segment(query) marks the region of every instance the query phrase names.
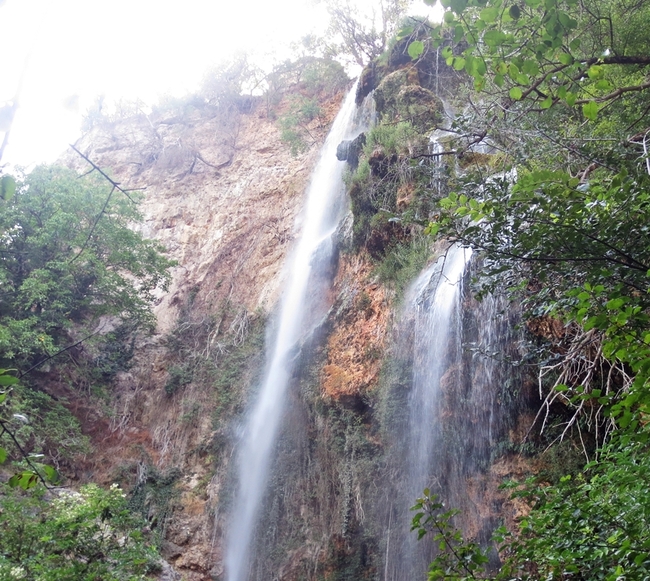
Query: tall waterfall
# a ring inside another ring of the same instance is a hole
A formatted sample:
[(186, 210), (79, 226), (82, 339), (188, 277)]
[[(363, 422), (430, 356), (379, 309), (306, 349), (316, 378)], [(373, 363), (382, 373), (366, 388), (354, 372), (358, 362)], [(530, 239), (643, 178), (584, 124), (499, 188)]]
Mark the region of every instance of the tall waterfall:
[(336, 147), (344, 139), (354, 137), (355, 85), (346, 98), (322, 149), (320, 158), (310, 179), (300, 237), (288, 267), (288, 275), (281, 301), (277, 324), (267, 345), (267, 364), (260, 391), (248, 418), (239, 453), (238, 487), (227, 543), (225, 564), (228, 581), (244, 581), (249, 577), (250, 553), (263, 497), (267, 483), (269, 468), (284, 408), (285, 397), (301, 342), (312, 332), (324, 313), (324, 294), (331, 283), (328, 276), (335, 247), (334, 235), (345, 208), (345, 194), (342, 176), (345, 163), (337, 160)]
[(506, 431), (503, 396), (506, 379), (513, 372), (504, 355), (513, 347), (513, 326), (503, 298), (488, 296), (478, 303), (463, 285), (471, 254), (470, 250), (453, 245), (438, 261), (427, 268), (411, 286), (405, 300), (395, 357), (402, 378), (393, 389), (402, 413), (392, 421), (393, 441), (390, 464), (394, 476), (387, 524), (384, 581), (407, 581), (426, 578), (426, 568), (435, 555), (435, 548), (426, 538), (419, 542), (410, 530), (410, 509), (425, 487), (431, 489), (448, 508), (458, 508), (461, 512), (456, 522), (467, 535), (487, 543), (496, 523), (491, 507), (496, 501), (486, 498), (486, 488), (481, 482), (482, 474), (498, 451), (498, 446)]

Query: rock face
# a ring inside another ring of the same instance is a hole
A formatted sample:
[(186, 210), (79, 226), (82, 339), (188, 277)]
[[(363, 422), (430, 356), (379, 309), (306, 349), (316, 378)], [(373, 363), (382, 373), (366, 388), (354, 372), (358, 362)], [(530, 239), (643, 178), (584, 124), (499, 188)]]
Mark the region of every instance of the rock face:
[(327, 340), (327, 361), (322, 369), (322, 389), (325, 396), (355, 406), (362, 405), (363, 396), (376, 387), (384, 353), (389, 320), (390, 308), (385, 289), (373, 279), (369, 255), (361, 254), (356, 256), (346, 256), (342, 258), (334, 288), (338, 296), (335, 306), (336, 313), (333, 328)]
[[(142, 511), (164, 535), (163, 554), (186, 581), (210, 580), (220, 571), (220, 519), (214, 514), (228, 474), (228, 462), (232, 452), (233, 419), (220, 411), (241, 412), (245, 396), (235, 390), (234, 383), (250, 381), (261, 364), (263, 323), (278, 299), (285, 259), (299, 226), (304, 191), (323, 140), (340, 103), (341, 94), (322, 104), (324, 124), (313, 123), (309, 130), (315, 140), (305, 153), (295, 157), (280, 139), (280, 130), (260, 103), (254, 103), (248, 112), (224, 116), (212, 108), (200, 106), (135, 117), (96, 127), (75, 145), (126, 189), (141, 189), (145, 195), (140, 207), (144, 220), (140, 227), (146, 236), (160, 241), (177, 262), (169, 292), (161, 293), (154, 309), (158, 324), (156, 335), (140, 346), (134, 367), (117, 375), (108, 410), (102, 413), (93, 408), (80, 418), (97, 451), (80, 466), (78, 478), (108, 483), (116, 480), (132, 492)], [(85, 172), (87, 163), (71, 152), (63, 162)], [(255, 347), (243, 352), (255, 326), (258, 339)], [(175, 579), (173, 572), (165, 571), (162, 578)], [(236, 404), (225, 400), (237, 393)]]

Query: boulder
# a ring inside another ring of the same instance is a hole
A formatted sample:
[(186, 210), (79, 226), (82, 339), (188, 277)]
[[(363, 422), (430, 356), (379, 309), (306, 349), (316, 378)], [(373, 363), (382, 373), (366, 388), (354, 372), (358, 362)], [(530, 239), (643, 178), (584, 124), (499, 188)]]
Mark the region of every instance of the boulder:
[(358, 165), (359, 156), (366, 140), (365, 133), (362, 133), (353, 140), (343, 140), (337, 147), (336, 155), (338, 160), (348, 162), (352, 169), (356, 169)]

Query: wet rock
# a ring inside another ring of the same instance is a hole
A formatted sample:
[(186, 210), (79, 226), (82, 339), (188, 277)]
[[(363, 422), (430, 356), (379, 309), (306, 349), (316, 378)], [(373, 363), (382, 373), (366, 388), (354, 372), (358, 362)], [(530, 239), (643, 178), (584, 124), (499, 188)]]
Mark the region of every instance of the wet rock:
[(441, 100), (430, 90), (420, 86), (416, 71), (401, 69), (386, 76), (381, 82), (375, 91), (374, 96), (378, 111), (382, 117), (394, 122), (409, 121), (421, 132), (432, 131), (440, 121), (441, 115), (444, 110)]
[(339, 161), (347, 161), (352, 169), (356, 169), (358, 165), (359, 156), (366, 141), (365, 133), (362, 133), (353, 140), (343, 140), (337, 147), (336, 156)]

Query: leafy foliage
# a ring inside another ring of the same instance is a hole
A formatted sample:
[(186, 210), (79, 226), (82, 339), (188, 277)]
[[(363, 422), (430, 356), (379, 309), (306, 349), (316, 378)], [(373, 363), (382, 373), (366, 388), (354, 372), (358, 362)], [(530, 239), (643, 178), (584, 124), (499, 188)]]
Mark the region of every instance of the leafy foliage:
[[(611, 369), (617, 369), (606, 389), (592, 389), (589, 374), (574, 374), (569, 385), (557, 384), (567, 402), (595, 400), (620, 427), (637, 426), (648, 405), (650, 349), (646, 340), (650, 254), (647, 228), (649, 175), (642, 154), (642, 142), (633, 129), (649, 123), (642, 72), (649, 66), (645, 43), (619, 15), (624, 4), (601, 1), (586, 8), (580, 2), (532, 1), (512, 11), (501, 1), (452, 2), (444, 20), (466, 48), (447, 57), (453, 67), (460, 65), (475, 79), (475, 87), (483, 91), (485, 108), (499, 102), (502, 113), (483, 116), (487, 109), (477, 108), (477, 114), (457, 124), (500, 152), (502, 170), (471, 167), (457, 180), (460, 191), (441, 201), (442, 218), (430, 226), (430, 232), (443, 231), (480, 250), (487, 256), (487, 277), (523, 291), (530, 316), (552, 315), (591, 331), (592, 353), (602, 354)], [(596, 115), (596, 109), (607, 103), (607, 114)], [(600, 25), (601, 21), (610, 22), (607, 33)], [(438, 38), (442, 29), (434, 29), (432, 37)]]
[[(19, 462), (14, 462), (14, 473), (9, 479), (7, 483), (12, 488), (19, 487), (25, 490), (32, 488), (39, 483), (54, 482), (58, 481), (58, 474), (52, 466), (41, 463), (42, 454), (27, 454), (22, 441), (24, 436), (16, 426), (23, 426), (30, 422), (24, 414), (18, 413), (11, 397), (15, 391), (21, 389), (17, 378), (11, 374), (8, 370), (0, 369), (0, 386), (2, 386), (0, 393), (0, 464), (4, 464), (9, 458), (18, 458)], [(67, 418), (72, 416), (61, 406), (62, 415)], [(11, 454), (12, 448), (15, 453)]]
[(435, 494), (431, 494), (429, 489), (425, 489), (422, 498), (417, 499), (416, 504), (410, 509), (416, 513), (412, 520), (411, 530), (417, 532), (418, 541), (428, 534), (433, 534), (433, 542), (437, 544), (438, 554), (430, 565), (428, 575), (429, 581), (449, 580), (458, 581), (482, 578), (485, 572), (485, 566), (489, 561), (487, 553), (475, 543), (465, 540), (460, 532), (453, 524), (453, 517), (458, 514), (458, 510), (444, 510), (444, 506)]
[(506, 568), (511, 575), (515, 567), (524, 573), (532, 562), (537, 570), (531, 571), (534, 577), (558, 579), (570, 576), (585, 579), (615, 580), (624, 577), (630, 579), (642, 579), (648, 576), (650, 568), (650, 506), (646, 492), (650, 468), (647, 449), (615, 441), (602, 450), (600, 460), (587, 465), (584, 472), (575, 477), (565, 476), (557, 486), (541, 487), (533, 482), (517, 495), (524, 498), (535, 507), (529, 517), (522, 520), (520, 537), (509, 546), (511, 557)]
[[(637, 83), (635, 77), (626, 79), (633, 82), (620, 84), (619, 66), (645, 67), (649, 65), (648, 41), (634, 28), (650, 16), (650, 9), (643, 3), (601, 1), (587, 5), (579, 0), (527, 0), (521, 5), (512, 5), (501, 0), (446, 0), (442, 3), (447, 9), (443, 25), (432, 27), (432, 39), (437, 45), (442, 42), (444, 29), (451, 29), (455, 41), (466, 48), (454, 52), (451, 47), (445, 47), (443, 55), (456, 70), (464, 70), (474, 78), (476, 90), (488, 89), (511, 102), (525, 100), (543, 110), (561, 102), (570, 106), (581, 105), (585, 118), (594, 120), (603, 104), (617, 98), (624, 93), (640, 92), (650, 87), (647, 82)], [(421, 46), (411, 46), (411, 53), (419, 56)], [(633, 12), (635, 17), (628, 21), (625, 15)]]
[[(342, 92), (349, 80), (342, 66), (338, 63), (330, 59), (310, 57), (303, 57), (293, 61), (287, 61), (276, 67), (267, 78), (268, 89), (266, 96), (268, 104), (280, 108), (278, 120), (282, 141), (289, 145), (294, 156), (305, 151), (316, 140), (312, 132), (323, 125), (321, 105), (328, 99)], [(282, 106), (283, 98), (287, 105)]]
[(116, 485), (105, 491), (93, 484), (82, 488), (79, 493), (64, 491), (49, 499), (42, 494), (24, 494), (5, 488), (0, 495), (0, 523), (3, 533), (0, 537), (0, 579), (79, 580), (133, 581), (145, 578), (145, 574), (157, 569), (159, 558), (142, 528), (143, 524), (127, 510), (124, 495)]
[(523, 485), (510, 483), (514, 496), (523, 499), (532, 506), (531, 514), (521, 519), (519, 535), (513, 536), (503, 526), (495, 532), (494, 538), (504, 562), (496, 571), (489, 571), (487, 567), (489, 560), (487, 551), (463, 537), (453, 524), (454, 510), (446, 511), (437, 498), (426, 490), (412, 510), (416, 511), (412, 526), (419, 538), (432, 533), (440, 551), (429, 568), (429, 579), (463, 580), (468, 579), (563, 579), (570, 578), (613, 581), (621, 578), (642, 579), (647, 577), (650, 566), (650, 529), (648, 525), (650, 505), (646, 492), (650, 468), (647, 448), (629, 445), (617, 440), (602, 449), (600, 461), (588, 464), (583, 472), (574, 477), (566, 476), (555, 486), (541, 486), (533, 477)]
[(289, 107), (289, 111), (278, 120), (281, 128), (281, 140), (290, 146), (291, 153), (295, 156), (303, 152), (315, 141), (310, 131), (310, 123), (321, 116), (321, 109), (315, 97), (311, 99), (301, 96), (292, 100)]
[(129, 227), (139, 216), (132, 200), (90, 176), (81, 179), (68, 169), (40, 166), (19, 183), (14, 196), (0, 206), (0, 251), (3, 257), (0, 274), (3, 290), (0, 300), (0, 356), (27, 368), (37, 360), (52, 355), (70, 340), (72, 327), (94, 331), (101, 318), (112, 317), (114, 321), (128, 321), (144, 327), (152, 322), (149, 306), (156, 289), (165, 286), (170, 278), (165, 269), (172, 263), (160, 255), (161, 247)]
[[(650, 406), (650, 348), (648, 286), (650, 258), (647, 139), (650, 122), (648, 106), (648, 36), (639, 32), (650, 20), (650, 5), (622, 0), (527, 0), (517, 3), (500, 0), (442, 0), (446, 10), (443, 24), (430, 26), (430, 37), (411, 44), (408, 54), (415, 59), (425, 58), (428, 46), (438, 46), (450, 67), (466, 73), (477, 93), (472, 96), (473, 108), (454, 120), (448, 151), (476, 157), (476, 145), (481, 143), (488, 159), (457, 165), (450, 186), (455, 190), (439, 202), (440, 212), (428, 227), (429, 234), (449, 236), (482, 252), (485, 268), (480, 281), (485, 291), (504, 285), (522, 302), (529, 321), (549, 317), (561, 321), (561, 337), (546, 337), (553, 342), (540, 366), (540, 380), (549, 390), (539, 417), (548, 417), (549, 406), (560, 404), (573, 411), (560, 438), (573, 428), (590, 432), (582, 452), (593, 461), (552, 485), (535, 479), (514, 493), (528, 502), (531, 510), (514, 536), (498, 530), (503, 567), (493, 574), (479, 570), (480, 575), (500, 579), (641, 579), (647, 577), (649, 537), (646, 500), (642, 491), (647, 480), (647, 419)], [(457, 555), (451, 556), (453, 567), (435, 567), (437, 578), (459, 579), (475, 576), (459, 568), (465, 560), (461, 549), (476, 555), (475, 548), (459, 537)]]
[(327, 7), (330, 17), (330, 21), (327, 37), (327, 52), (331, 55), (350, 59), (359, 66), (364, 66), (384, 52), (388, 45), (388, 40), (394, 33), (399, 22), (406, 9), (408, 3), (403, 0), (385, 0), (370, 8), (352, 0), (328, 0)]

